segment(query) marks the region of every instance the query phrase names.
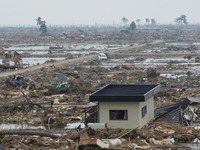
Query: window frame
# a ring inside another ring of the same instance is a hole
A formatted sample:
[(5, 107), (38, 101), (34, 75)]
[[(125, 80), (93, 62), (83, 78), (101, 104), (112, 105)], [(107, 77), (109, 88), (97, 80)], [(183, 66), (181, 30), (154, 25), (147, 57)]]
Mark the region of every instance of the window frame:
[[(128, 120), (128, 110), (109, 110), (109, 120), (113, 120), (111, 121), (116, 120), (124, 121)], [(124, 113), (123, 117), (121, 115), (123, 115), (119, 113)], [(119, 115), (118, 117), (115, 115)], [(124, 119), (122, 118), (124, 117)]]
[(146, 105), (142, 107), (141, 110), (141, 118), (144, 118), (146, 116), (147, 112), (147, 105)]

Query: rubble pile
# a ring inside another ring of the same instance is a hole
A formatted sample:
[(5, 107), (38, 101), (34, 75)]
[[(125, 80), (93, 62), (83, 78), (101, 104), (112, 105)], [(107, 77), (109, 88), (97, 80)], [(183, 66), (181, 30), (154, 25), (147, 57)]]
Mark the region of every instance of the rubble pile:
[[(188, 78), (168, 78), (161, 76), (148, 76), (148, 71), (144, 72), (139, 73), (139, 67), (119, 66), (112, 68), (103, 68), (99, 67), (85, 68), (84, 64), (77, 67), (70, 66), (61, 69), (53, 66), (47, 68), (43, 68), (34, 73), (30, 72), (20, 75), (7, 77), (1, 80), (1, 116), (1, 124), (25, 124), (35, 126), (44, 126), (45, 129), (53, 133), (53, 130), (60, 129), (62, 133), (68, 134), (62, 129), (69, 123), (81, 121), (77, 116), (84, 117), (82, 106), (88, 103), (88, 95), (93, 92), (109, 83), (138, 83), (139, 80), (141, 84), (161, 83), (163, 86), (162, 91), (156, 95), (155, 102), (156, 108), (180, 102), (187, 97), (198, 96), (198, 90), (194, 90), (198, 83), (193, 76), (188, 76)], [(186, 131), (181, 134), (186, 134), (189, 129), (190, 132), (186, 139), (180, 134), (181, 126), (178, 130), (173, 126), (167, 125), (158, 121), (157, 121), (141, 129), (135, 129), (125, 135), (122, 135), (127, 132), (127, 130), (121, 129), (102, 129), (97, 130), (91, 129), (88, 132), (90, 138), (103, 139), (120, 139), (121, 143), (120, 148), (128, 148), (139, 147), (145, 149), (152, 147), (165, 147), (178, 146), (175, 144), (191, 142), (197, 138), (199, 138), (197, 133), (199, 132), (198, 128), (190, 127), (190, 124), (185, 123)], [(36, 148), (40, 146), (46, 148), (50, 147), (56, 149), (67, 146), (66, 142), (57, 144), (50, 138), (45, 138), (39, 137), (35, 138), (19, 136), (14, 140), (23, 139), (26, 141), (33, 141), (16, 145), (15, 141), (11, 142), (7, 142), (6, 147), (9, 146), (24, 148), (28, 148), (32, 145)], [(2, 142), (10, 139), (12, 135), (6, 135), (2, 140)], [(187, 88), (184, 90), (182, 82), (186, 80), (189, 82), (184, 82)], [(128, 70), (128, 74), (124, 72)]]
[[(186, 143), (200, 144), (200, 104), (199, 83), (200, 79), (199, 72), (198, 55), (191, 52), (198, 52), (199, 48), (198, 44), (194, 45), (190, 43), (186, 46), (169, 46), (169, 42), (185, 41), (192, 42), (200, 40), (198, 32), (190, 32), (187, 28), (182, 32), (172, 29), (161, 28), (155, 31), (131, 31), (127, 33), (119, 31), (122, 29), (112, 30), (105, 29), (96, 31), (86, 29), (78, 31), (69, 30), (70, 33), (57, 34), (56, 30), (52, 29), (52, 34), (45, 37), (38, 37), (36, 33), (31, 35), (25, 32), (21, 41), (16, 36), (20, 36), (22, 32), (18, 32), (14, 35), (8, 34), (5, 37), (4, 43), (0, 43), (4, 47), (13, 45), (17, 43), (45, 43), (49, 42), (54, 44), (59, 43), (57, 47), (53, 46), (49, 48), (52, 50), (61, 50), (60, 44), (65, 43), (74, 43), (95, 41), (100, 43), (119, 44), (129, 43), (131, 46), (120, 51), (114, 50), (110, 52), (106, 51), (109, 60), (101, 61), (96, 58), (89, 60), (85, 57), (81, 60), (70, 59), (70, 63), (63, 64), (59, 66), (53, 61), (48, 62), (48, 66), (42, 67), (32, 70), (30, 66), (24, 73), (9, 74), (12, 70), (3, 70), (1, 72), (9, 75), (0, 78), (0, 100), (1, 104), (0, 109), (0, 146), (7, 148), (24, 149), (67, 149), (71, 150), (76, 149), (128, 149), (179, 148), (184, 147)], [(161, 91), (155, 95), (155, 119), (145, 126), (141, 128), (131, 129), (112, 129), (108, 128), (100, 129), (95, 129), (87, 126), (85, 119), (89, 111), (94, 111), (97, 104), (89, 103), (89, 96), (96, 91), (109, 84), (139, 84), (137, 85), (159, 84), (162, 86)], [(160, 39), (167, 40), (156, 45), (149, 42)], [(193, 40), (187, 35), (194, 36)], [(165, 57), (170, 59), (164, 61)], [(194, 57), (195, 61), (191, 61)], [(177, 61), (179, 59), (184, 62)], [(154, 60), (149, 62), (150, 59)]]

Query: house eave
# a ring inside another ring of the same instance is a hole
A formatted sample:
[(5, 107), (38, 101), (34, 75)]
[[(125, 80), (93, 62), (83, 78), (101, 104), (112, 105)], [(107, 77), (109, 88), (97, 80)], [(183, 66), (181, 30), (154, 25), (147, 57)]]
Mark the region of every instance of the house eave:
[(161, 88), (161, 85), (160, 84), (158, 85), (146, 93), (144, 95), (145, 100), (144, 101), (148, 100), (149, 99), (159, 92)]
[(120, 95), (116, 96), (111, 96), (105, 95), (107, 96), (101, 95), (96, 95), (96, 93), (97, 93), (108, 86), (110, 85), (108, 85), (101, 89), (95, 92), (89, 97), (89, 101), (94, 102), (144, 102), (150, 99), (157, 93), (160, 91), (161, 87), (161, 85), (159, 84), (147, 92), (141, 95), (130, 95), (128, 96), (124, 95), (118, 96)]
[(143, 96), (133, 96), (135, 97), (131, 96), (90, 96), (89, 99), (91, 102), (97, 101), (100, 102), (143, 102), (145, 101), (145, 97)]

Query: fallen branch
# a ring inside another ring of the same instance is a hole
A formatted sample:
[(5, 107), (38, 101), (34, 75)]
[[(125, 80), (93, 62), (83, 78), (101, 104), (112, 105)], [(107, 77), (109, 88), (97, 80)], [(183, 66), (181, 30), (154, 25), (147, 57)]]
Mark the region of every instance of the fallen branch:
[(132, 129), (130, 129), (130, 130), (117, 137), (117, 138), (121, 138), (134, 130), (138, 129), (136, 128)]
[[(32, 130), (0, 130), (0, 135), (36, 135), (44, 137), (49, 137), (55, 139), (59, 138), (60, 136), (52, 134), (47, 132), (40, 131), (36, 130), (38, 131)], [(79, 137), (80, 139), (80, 135), (85, 132), (88, 131), (89, 127), (86, 128), (75, 134), (67, 138), (74, 140), (78, 139)]]

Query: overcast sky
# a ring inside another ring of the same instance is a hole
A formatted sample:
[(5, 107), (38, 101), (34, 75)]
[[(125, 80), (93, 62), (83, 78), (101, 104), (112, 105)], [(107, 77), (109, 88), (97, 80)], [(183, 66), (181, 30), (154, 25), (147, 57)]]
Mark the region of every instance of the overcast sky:
[(77, 25), (81, 24), (88, 25), (100, 24), (120, 24), (122, 17), (126, 17), (130, 22), (137, 19), (141, 19), (144, 23), (146, 18), (155, 18), (158, 23), (174, 23), (174, 19), (182, 14), (186, 15), (189, 23), (200, 23), (200, 0), (0, 0), (0, 25), (36, 25), (36, 20), (39, 16), (48, 23), (46, 25)]

